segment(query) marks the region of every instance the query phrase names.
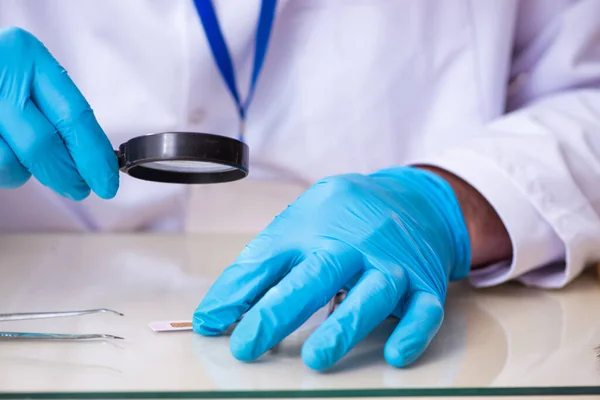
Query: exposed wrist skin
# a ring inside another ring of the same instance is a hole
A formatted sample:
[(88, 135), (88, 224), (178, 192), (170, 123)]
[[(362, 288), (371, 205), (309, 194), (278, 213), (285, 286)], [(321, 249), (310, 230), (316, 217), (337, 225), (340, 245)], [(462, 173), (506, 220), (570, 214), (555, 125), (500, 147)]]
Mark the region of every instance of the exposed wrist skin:
[(507, 230), (495, 210), (480, 193), (466, 182), (448, 171), (435, 167), (423, 165), (416, 165), (415, 167), (432, 172), (444, 179), (452, 188), (458, 200), (468, 229), (471, 248), (471, 269), (473, 269), (512, 258), (512, 245)]

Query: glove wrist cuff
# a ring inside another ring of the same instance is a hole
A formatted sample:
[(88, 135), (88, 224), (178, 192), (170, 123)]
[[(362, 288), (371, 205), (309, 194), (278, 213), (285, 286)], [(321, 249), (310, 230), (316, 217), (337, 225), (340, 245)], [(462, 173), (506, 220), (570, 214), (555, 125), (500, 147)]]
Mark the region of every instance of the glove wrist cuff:
[(413, 218), (421, 218), (424, 224), (435, 227), (434, 237), (430, 238), (432, 247), (446, 271), (447, 278), (451, 281), (461, 280), (467, 277), (470, 271), (471, 255), (471, 243), (467, 224), (458, 198), (449, 182), (437, 174), (428, 170), (410, 166), (411, 167), (396, 167), (380, 171), (370, 176), (376, 177), (394, 177), (401, 180), (400, 184), (404, 188), (408, 187), (420, 193), (421, 199), (429, 205), (423, 211), (424, 215), (414, 215)]

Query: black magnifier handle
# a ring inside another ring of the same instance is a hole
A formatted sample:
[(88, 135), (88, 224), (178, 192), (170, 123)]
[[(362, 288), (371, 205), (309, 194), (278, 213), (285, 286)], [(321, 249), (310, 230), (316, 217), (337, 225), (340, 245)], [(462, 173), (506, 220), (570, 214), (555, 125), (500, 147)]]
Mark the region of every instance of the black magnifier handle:
[(119, 168), (121, 167), (120, 164), (120, 159), (121, 159), (119, 150), (114, 150), (115, 155), (119, 161)]

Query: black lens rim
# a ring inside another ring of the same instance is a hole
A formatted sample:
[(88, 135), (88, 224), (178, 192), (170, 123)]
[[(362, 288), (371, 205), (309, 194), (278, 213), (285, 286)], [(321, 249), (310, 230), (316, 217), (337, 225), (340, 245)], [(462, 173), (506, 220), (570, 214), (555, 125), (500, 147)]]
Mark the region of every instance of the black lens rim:
[[(229, 182), (245, 178), (249, 173), (249, 148), (245, 143), (233, 138), (208, 133), (190, 132), (161, 132), (135, 137), (120, 145), (119, 149), (116, 153), (119, 161), (119, 168), (122, 172), (138, 179), (157, 182), (183, 184), (205, 184)], [(148, 163), (159, 161), (188, 161), (209, 162), (234, 168), (226, 171), (204, 172), (189, 172), (160, 170), (143, 166)]]

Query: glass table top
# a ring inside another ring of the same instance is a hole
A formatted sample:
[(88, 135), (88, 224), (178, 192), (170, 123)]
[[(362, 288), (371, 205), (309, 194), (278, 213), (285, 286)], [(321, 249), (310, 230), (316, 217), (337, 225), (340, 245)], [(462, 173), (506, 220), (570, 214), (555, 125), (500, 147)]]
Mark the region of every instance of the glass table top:
[(106, 314), (43, 320), (0, 322), (0, 331), (71, 333), (106, 333), (124, 337), (121, 341), (59, 342), (22, 342), (0, 341), (0, 398), (30, 397), (45, 398), (215, 398), (354, 397), (548, 395), (600, 394), (600, 360), (595, 349), (600, 343), (600, 282), (591, 271), (563, 291), (531, 290), (515, 283), (477, 291), (464, 283), (452, 284), (448, 292), (446, 318), (441, 330), (424, 356), (413, 367), (398, 369), (387, 365), (383, 358), (383, 346), (396, 321), (387, 320), (329, 372), (315, 372), (303, 365), (300, 358), (300, 346), (325, 314), (319, 313), (273, 351), (253, 363), (241, 363), (230, 355), (227, 336), (208, 338), (189, 332), (156, 333), (149, 328), (150, 321), (188, 320), (211, 283), (236, 256), (251, 237), (242, 235), (190, 235), (186, 236), (122, 235), (0, 235), (0, 313), (52, 311), (107, 308), (123, 312), (124, 317)]

